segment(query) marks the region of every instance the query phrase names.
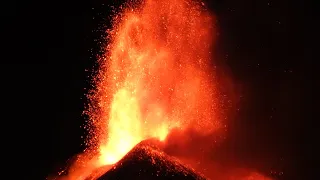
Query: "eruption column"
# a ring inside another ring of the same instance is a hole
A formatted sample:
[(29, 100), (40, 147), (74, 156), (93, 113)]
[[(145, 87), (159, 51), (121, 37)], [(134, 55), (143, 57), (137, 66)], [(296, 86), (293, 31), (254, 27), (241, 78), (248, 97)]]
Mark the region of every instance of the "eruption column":
[(213, 17), (203, 7), (201, 3), (188, 0), (146, 0), (139, 4), (130, 3), (120, 15), (115, 16), (113, 28), (109, 32), (109, 43), (106, 49), (105, 57), (101, 59), (99, 74), (96, 81), (97, 89), (90, 98), (93, 102), (89, 112), (94, 128), (94, 135), (98, 140), (98, 148), (100, 153), (99, 165), (113, 164), (118, 161), (137, 144), (147, 138), (155, 137), (164, 140), (171, 129), (176, 128), (184, 129), (191, 128), (204, 134), (211, 132), (220, 126), (217, 116), (217, 95), (214, 84), (214, 75), (210, 67), (212, 43), (214, 31), (213, 26)]

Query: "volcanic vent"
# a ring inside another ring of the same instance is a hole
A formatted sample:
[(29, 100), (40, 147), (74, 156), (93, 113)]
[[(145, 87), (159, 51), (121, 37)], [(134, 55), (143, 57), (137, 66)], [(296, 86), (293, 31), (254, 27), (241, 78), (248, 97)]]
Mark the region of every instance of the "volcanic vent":
[(155, 139), (148, 139), (150, 140), (145, 140), (138, 144), (122, 159), (113, 167), (103, 175), (98, 178), (98, 180), (124, 179), (135, 177), (139, 179), (192, 179), (205, 180), (206, 178), (193, 170), (193, 169), (185, 166), (178, 160), (165, 154), (161, 148), (161, 142)]
[[(224, 127), (221, 119), (223, 101), (220, 96), (212, 53), (216, 30), (214, 26), (215, 18), (209, 13), (201, 2), (190, 0), (146, 0), (141, 2), (130, 2), (121, 10), (122, 12), (114, 16), (112, 29), (108, 30), (108, 43), (105, 47), (105, 53), (99, 60), (99, 72), (94, 78), (95, 89), (88, 95), (90, 102), (89, 107), (86, 112), (90, 118), (88, 126), (91, 132), (87, 142), (88, 147), (84, 153), (79, 155), (76, 160), (59, 179), (121, 179), (130, 176), (134, 179), (161, 179), (165, 178), (204, 179), (204, 177), (163, 152), (159, 146), (164, 143), (168, 135), (173, 129), (182, 132), (187, 129), (204, 136), (216, 132)], [(160, 142), (150, 140), (144, 141), (151, 138), (156, 138)]]

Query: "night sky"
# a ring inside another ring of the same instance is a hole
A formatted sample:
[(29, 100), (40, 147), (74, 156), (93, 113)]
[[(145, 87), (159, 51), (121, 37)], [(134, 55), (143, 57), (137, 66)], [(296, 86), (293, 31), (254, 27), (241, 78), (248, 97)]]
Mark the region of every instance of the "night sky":
[[(106, 0), (100, 0), (84, 2), (76, 1), (26, 1), (20, 2), (12, 0), (1, 4), (1, 97), (1, 118), (2, 136), (1, 149), (5, 151), (2, 156), (5, 161), (1, 163), (7, 167), (9, 176), (26, 179), (42, 179), (64, 165), (65, 160), (77, 153), (81, 152), (84, 132), (80, 127), (84, 122), (86, 117), (81, 114), (86, 103), (84, 95), (88, 90), (91, 71), (95, 64), (103, 27), (110, 26), (108, 18), (111, 12), (110, 3)], [(312, 106), (307, 98), (311, 93), (310, 78), (306, 77), (312, 73), (310, 59), (311, 55), (310, 45), (306, 43), (305, 36), (310, 35), (308, 23), (313, 19), (303, 20), (310, 12), (304, 2), (297, 3), (287, 0), (242, 0), (218, 0), (209, 2), (209, 7), (217, 15), (219, 30), (219, 39), (217, 43), (217, 61), (227, 68), (229, 76), (233, 79), (235, 90), (239, 91), (239, 108), (229, 120), (229, 136), (224, 145), (226, 152), (232, 151), (237, 160), (249, 166), (265, 169), (278, 168), (284, 171), (283, 179), (308, 179), (310, 169), (306, 168), (307, 160), (306, 154), (312, 155), (313, 149), (309, 143), (315, 131), (311, 129), (312, 121), (310, 110)], [(117, 8), (121, 2), (112, 4)]]

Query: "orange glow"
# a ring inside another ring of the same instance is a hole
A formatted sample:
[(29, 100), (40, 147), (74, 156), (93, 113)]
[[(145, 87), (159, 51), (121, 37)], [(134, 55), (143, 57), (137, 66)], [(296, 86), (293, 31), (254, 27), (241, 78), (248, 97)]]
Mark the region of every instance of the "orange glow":
[(255, 172), (253, 173), (252, 173), (248, 176), (245, 178), (243, 179), (246, 180), (273, 180), (270, 178)]
[[(69, 169), (68, 174), (58, 179), (74, 180), (95, 179), (105, 170), (117, 162), (137, 144), (143, 140), (150, 138), (157, 138), (164, 142), (168, 134), (174, 129), (183, 130), (187, 129), (202, 135), (206, 135), (215, 131), (222, 127), (220, 103), (216, 73), (213, 67), (212, 52), (216, 31), (214, 27), (214, 17), (203, 7), (203, 3), (190, 0), (146, 0), (138, 4), (134, 3), (128, 4), (122, 13), (115, 15), (112, 29), (108, 31), (108, 43), (105, 48), (105, 55), (99, 59), (99, 72), (94, 79), (95, 89), (88, 96), (90, 100), (89, 108), (86, 112), (90, 118), (89, 125), (90, 135), (87, 143), (90, 147), (82, 154), (76, 160)], [(253, 174), (254, 179), (264, 179)]]
[(172, 1), (164, 0), (146, 0), (137, 8), (126, 8), (121, 16), (116, 16), (113, 29), (109, 32), (110, 38), (105, 57), (101, 61), (101, 67), (97, 82), (97, 90), (91, 98), (100, 107), (90, 112), (98, 140), (100, 156), (99, 165), (113, 164), (118, 161), (137, 144), (143, 140), (152, 137), (164, 140), (171, 129), (191, 127), (202, 133), (209, 133), (220, 126), (215, 115), (215, 103), (214, 77), (210, 70), (211, 53), (213, 36), (213, 17), (198, 3), (187, 0), (176, 0)]

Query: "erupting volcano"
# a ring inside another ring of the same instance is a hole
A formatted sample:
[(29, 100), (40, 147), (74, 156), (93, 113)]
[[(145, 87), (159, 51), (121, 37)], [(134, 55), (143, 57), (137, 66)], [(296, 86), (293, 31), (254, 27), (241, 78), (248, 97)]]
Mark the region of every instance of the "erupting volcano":
[(171, 128), (185, 128), (189, 126), (203, 133), (207, 133), (219, 127), (219, 123), (215, 115), (217, 101), (214, 88), (214, 78), (209, 67), (212, 36), (212, 17), (206, 12), (201, 11), (200, 5), (190, 1), (181, 0), (171, 1), (159, 1), (149, 0), (142, 3), (141, 8), (127, 8), (121, 16), (116, 17), (114, 29), (110, 31), (111, 39), (107, 49), (106, 57), (101, 62), (101, 68), (97, 83), (97, 92), (91, 97), (94, 101), (94, 106), (98, 106), (98, 111), (91, 110), (90, 114), (94, 123), (96, 136), (99, 136), (99, 150), (101, 154), (99, 161), (102, 165), (115, 163), (137, 144), (143, 140), (154, 137), (164, 140)]
[(108, 41), (105, 49), (105, 53), (99, 60), (99, 72), (94, 79), (95, 88), (88, 96), (90, 104), (86, 112), (90, 118), (88, 126), (91, 133), (87, 141), (88, 149), (82, 154), (78, 156), (76, 161), (70, 167), (66, 179), (86, 179), (95, 169), (111, 166), (119, 161), (133, 148), (143, 140), (154, 138), (164, 141), (170, 132), (174, 129), (180, 131), (188, 129), (203, 135), (213, 132), (224, 126), (219, 116), (221, 101), (217, 86), (214, 64), (212, 58), (212, 49), (216, 31), (214, 27), (215, 18), (205, 8), (203, 3), (190, 0), (146, 0), (141, 2), (128, 3), (121, 13), (114, 16), (112, 29), (108, 30)]

